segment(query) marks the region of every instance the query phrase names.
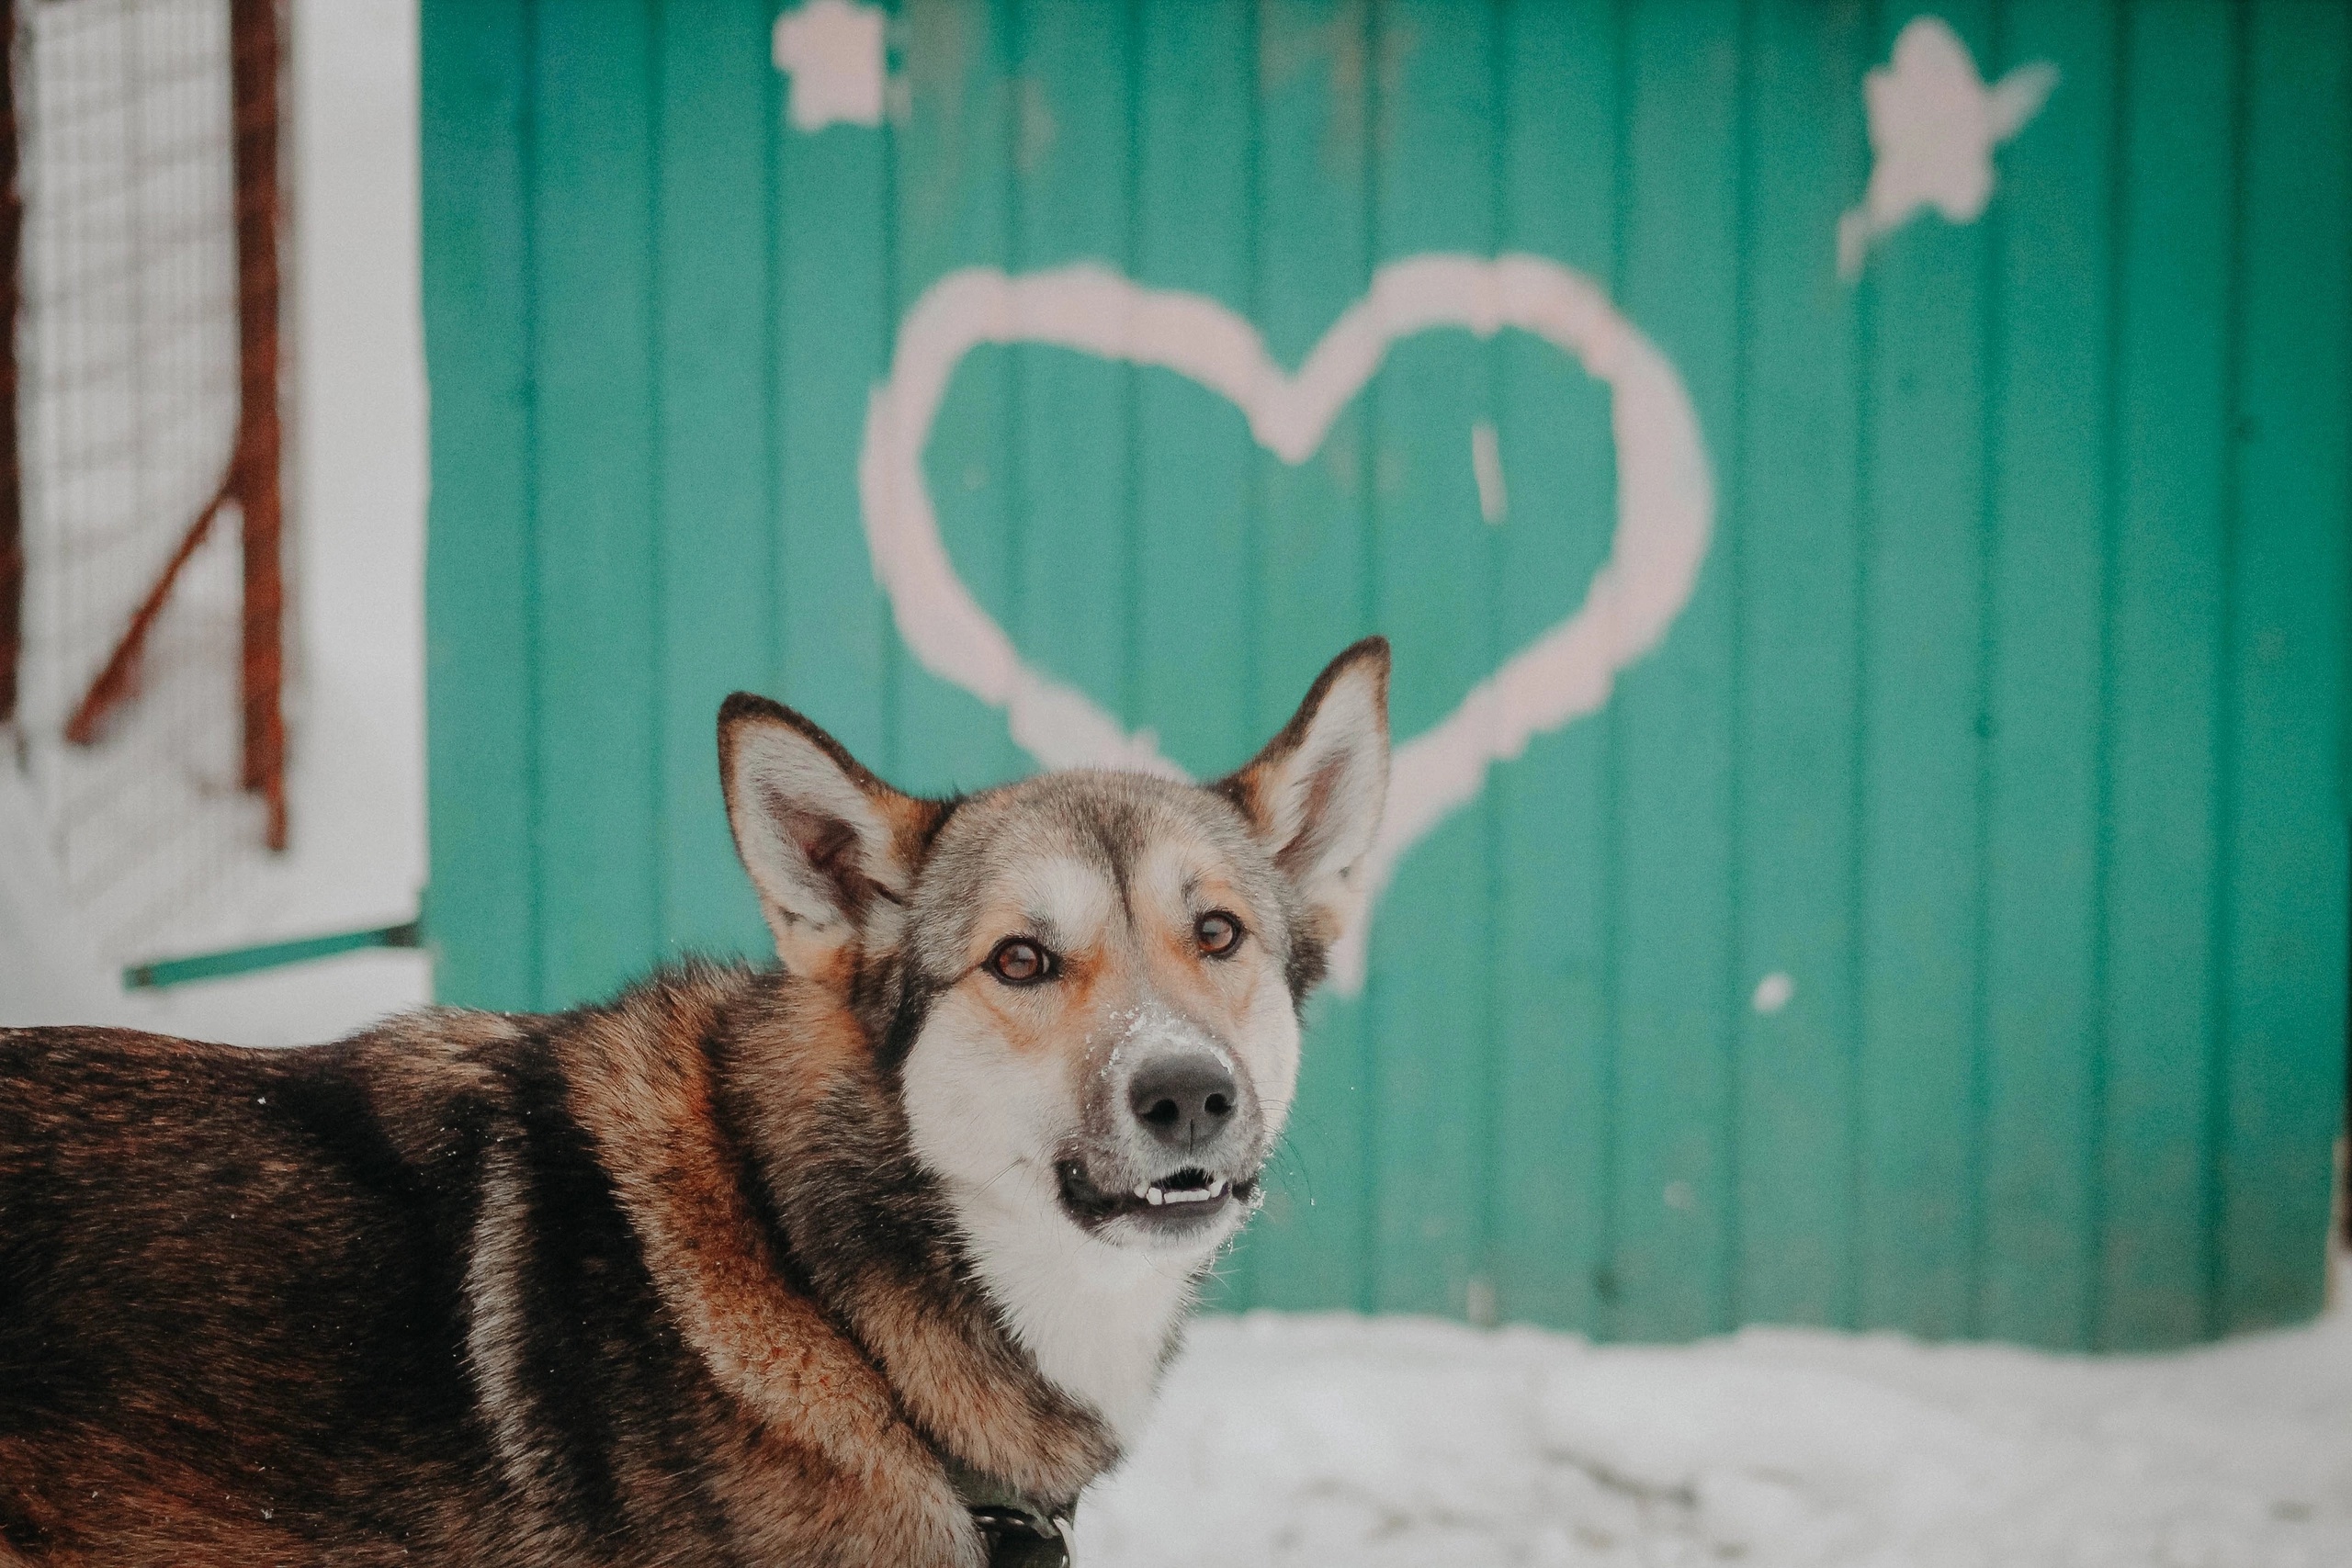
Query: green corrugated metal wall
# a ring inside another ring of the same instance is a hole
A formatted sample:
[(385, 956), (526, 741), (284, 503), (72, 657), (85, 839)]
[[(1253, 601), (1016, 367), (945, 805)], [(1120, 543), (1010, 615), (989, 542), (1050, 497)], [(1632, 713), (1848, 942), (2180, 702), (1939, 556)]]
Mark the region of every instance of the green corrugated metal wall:
[[(2062, 76), (2045, 108), (1995, 154), (1999, 185), (1979, 221), (1918, 216), (1841, 278), (1835, 235), (1871, 172), (1862, 84), (1915, 10), (1825, 0), (1306, 4), (1294, 0), (928, 0), (892, 14), (887, 123), (793, 130), (765, 0), (424, 0), (425, 280), (434, 445), (430, 585), (432, 926), (448, 999), (531, 1009), (594, 997), (671, 953), (760, 945), (719, 812), (710, 729), (719, 696), (747, 684), (798, 704), (908, 787), (976, 786), (1025, 770), (1001, 715), (921, 668), (894, 631), (859, 523), (858, 450), (901, 315), (941, 276), (978, 263), (1021, 273), (1080, 259), (1224, 302), (1295, 366), (1385, 262), (1430, 252), (1534, 253), (1594, 278), (1680, 373), (1716, 478), (1715, 536), (1687, 604), (1600, 713), (1539, 738), (1407, 856), (1380, 907), (1366, 993), (1319, 1002), (1286, 1174), (1221, 1287), (1229, 1303), (1487, 1314), (1623, 1337), (1682, 1337), (1770, 1319), (2114, 1348), (2170, 1344), (2314, 1309), (2345, 1050), (2346, 841), (2341, 769), (2352, 308), (2352, 9), (2318, 0), (1970, 0), (1937, 9), (1986, 73), (2048, 60)], [(1535, 338), (1440, 332), (1407, 340), (1301, 465), (1267, 455), (1235, 410), (1193, 382), (1049, 348), (979, 349), (954, 378), (927, 446), (944, 542), (970, 590), (1026, 654), (1200, 773), (1242, 759), (1334, 649), (1374, 627), (1396, 639), (1399, 736), (1428, 728), (1502, 658), (1572, 611), (1610, 546), (1614, 461), (1606, 390)], [(1486, 522), (1472, 449), (1484, 421), (1508, 504)]]

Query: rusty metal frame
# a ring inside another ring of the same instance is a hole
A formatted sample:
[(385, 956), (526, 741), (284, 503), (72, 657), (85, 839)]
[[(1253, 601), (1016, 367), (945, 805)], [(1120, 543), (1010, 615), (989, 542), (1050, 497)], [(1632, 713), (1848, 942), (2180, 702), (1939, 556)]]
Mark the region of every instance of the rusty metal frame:
[(17, 19), (14, 0), (0, 0), (0, 725), (12, 721), (17, 709), (25, 573), (21, 468), (17, 405), (19, 378), (16, 329), (22, 300), (23, 206), (19, 174), (20, 152), (15, 85)]
[(286, 744), (283, 713), (282, 419), (279, 403), (280, 199), (278, 162), (280, 47), (277, 0), (230, 0), (232, 155), (238, 287), (240, 403), (233, 446), (220, 488), (197, 513), (65, 728), (66, 739), (81, 746), (96, 743), (107, 715), (132, 696), (144, 644), (181, 571), (227, 502), (236, 502), (241, 516), (243, 560), (241, 644), (242, 784), (266, 803), (266, 841), (275, 851), (287, 846)]
[(242, 517), (243, 583), (242, 627), (243, 784), (263, 796), (267, 807), (266, 840), (273, 851), (287, 847), (287, 813), (283, 710), (282, 433), (278, 356), (280, 312), (278, 141), (280, 58), (277, 0), (231, 0), (234, 171), (239, 288), (241, 406), (234, 474)]

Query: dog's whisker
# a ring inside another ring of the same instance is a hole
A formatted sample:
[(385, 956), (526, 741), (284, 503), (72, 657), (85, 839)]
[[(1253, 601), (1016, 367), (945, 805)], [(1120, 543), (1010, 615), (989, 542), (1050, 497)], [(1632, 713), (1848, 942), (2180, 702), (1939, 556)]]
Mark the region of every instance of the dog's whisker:
[(978, 1190), (984, 1193), (994, 1188), (996, 1184), (1019, 1168), (1025, 1162), (1017, 1156), (1011, 1160), (995, 1175), (981, 1184)]

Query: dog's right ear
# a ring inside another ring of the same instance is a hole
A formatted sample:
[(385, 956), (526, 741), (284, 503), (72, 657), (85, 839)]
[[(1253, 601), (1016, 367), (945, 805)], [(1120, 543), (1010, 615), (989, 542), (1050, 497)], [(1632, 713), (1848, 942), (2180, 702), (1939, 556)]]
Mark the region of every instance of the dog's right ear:
[(1391, 653), (1386, 638), (1371, 636), (1346, 649), (1322, 671), (1287, 726), (1245, 767), (1216, 786), (1242, 809), (1301, 892), (1315, 922), (1314, 938), (1320, 946), (1336, 943), (1361, 914), (1363, 864), (1372, 852), (1385, 807), (1389, 763), (1387, 702)]
[(826, 976), (852, 950), (876, 952), (896, 944), (912, 877), (944, 807), (897, 792), (861, 765), (825, 731), (800, 714), (759, 695), (737, 692), (721, 705), (718, 731), (720, 772), (727, 812), (739, 856), (756, 887), (782, 963), (796, 975)]

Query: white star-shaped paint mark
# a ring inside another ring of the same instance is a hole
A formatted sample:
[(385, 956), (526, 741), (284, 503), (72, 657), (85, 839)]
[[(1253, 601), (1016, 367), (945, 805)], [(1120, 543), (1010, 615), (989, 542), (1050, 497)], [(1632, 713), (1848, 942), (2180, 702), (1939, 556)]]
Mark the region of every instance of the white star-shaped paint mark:
[(1842, 216), (1838, 228), (1839, 271), (1849, 279), (1859, 275), (1871, 244), (1929, 206), (1952, 223), (1972, 223), (1982, 216), (1995, 186), (1992, 151), (2015, 136), (2038, 114), (2059, 80), (2058, 68), (2046, 61), (2019, 65), (1988, 87), (1965, 44), (1940, 17), (1922, 15), (1906, 25), (1896, 38), (1889, 65), (1871, 69), (1863, 83), (1873, 164), (1863, 201)]
[(791, 76), (787, 119), (796, 130), (813, 132), (835, 122), (869, 127), (879, 126), (884, 116), (886, 16), (880, 8), (846, 0), (808, 0), (807, 4), (778, 17), (772, 34), (775, 66)]

